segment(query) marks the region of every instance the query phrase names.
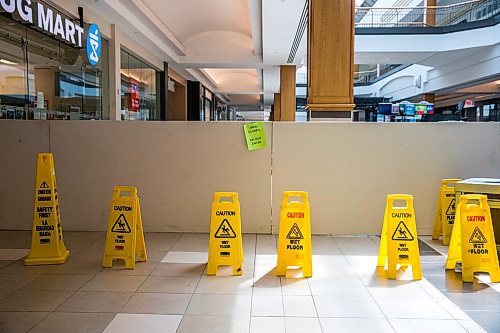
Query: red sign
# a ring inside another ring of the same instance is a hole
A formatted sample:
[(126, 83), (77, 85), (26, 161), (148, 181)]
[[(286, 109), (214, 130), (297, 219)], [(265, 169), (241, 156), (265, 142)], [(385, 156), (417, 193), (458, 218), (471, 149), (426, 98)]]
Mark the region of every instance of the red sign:
[(140, 107), (139, 86), (139, 82), (131, 79), (130, 84), (130, 92), (131, 90), (130, 97), (130, 111), (134, 112), (138, 112), (140, 111)]
[(464, 108), (469, 108), (474, 107), (474, 101), (470, 99), (466, 99), (464, 103)]

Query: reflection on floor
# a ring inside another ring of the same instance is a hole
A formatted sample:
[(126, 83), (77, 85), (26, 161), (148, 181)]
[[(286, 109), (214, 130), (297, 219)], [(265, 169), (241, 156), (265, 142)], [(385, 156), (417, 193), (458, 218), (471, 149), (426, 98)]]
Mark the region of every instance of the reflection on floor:
[[(445, 257), (421, 242), (422, 260), (424, 279), (417, 282), (409, 281), (406, 272), (401, 272), (400, 281), (388, 281), (383, 271), (375, 271), (379, 238), (370, 236), (346, 237), (313, 236), (313, 279), (277, 278), (274, 273), (276, 261), (276, 236), (244, 234), (244, 271), (242, 277), (221, 276), (209, 277), (204, 274), (208, 243), (208, 234), (146, 233), (146, 242), (149, 258), (148, 263), (138, 263), (133, 271), (117, 267), (110, 269), (101, 268), (105, 233), (91, 232), (64, 232), (65, 243), (72, 253), (66, 265), (25, 267), (21, 258), (26, 252), (0, 250), (0, 332), (152, 332), (288, 332), (486, 332), (499, 332), (500, 293), (485, 284), (462, 284), (458, 274), (444, 271)], [(29, 247), (30, 232), (2, 231), (0, 235), (0, 249), (25, 249)], [(423, 238), (439, 251), (439, 246)], [(229, 274), (231, 270), (222, 270), (221, 274)]]

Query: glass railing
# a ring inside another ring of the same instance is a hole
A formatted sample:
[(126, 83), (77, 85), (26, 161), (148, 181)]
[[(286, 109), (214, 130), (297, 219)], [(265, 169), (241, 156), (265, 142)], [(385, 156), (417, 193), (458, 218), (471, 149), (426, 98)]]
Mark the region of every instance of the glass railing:
[(363, 85), (370, 84), (376, 81), (385, 76), (389, 75), (395, 71), (397, 71), (405, 67), (405, 65), (395, 64), (380, 64), (377, 69), (377, 65), (369, 66), (368, 69), (354, 72), (354, 85)]
[(357, 7), (355, 13), (355, 24), (356, 28), (380, 28), (403, 27), (444, 27), (466, 22), (472, 22), (484, 20), (500, 14), (500, 0), (474, 0), (445, 6), (423, 7), (394, 7), (388, 8), (366, 7)]

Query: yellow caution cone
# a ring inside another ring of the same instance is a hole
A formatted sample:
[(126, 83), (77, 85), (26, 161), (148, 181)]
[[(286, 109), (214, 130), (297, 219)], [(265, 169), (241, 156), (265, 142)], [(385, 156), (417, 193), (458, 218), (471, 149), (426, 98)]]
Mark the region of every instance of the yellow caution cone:
[[(307, 192), (297, 191), (291, 191), (289, 192), (284, 192), (281, 207), (278, 247), (278, 255), (276, 272), (278, 276), (285, 276), (287, 267), (294, 266), (302, 268), (303, 277), (312, 277), (312, 248), (311, 239), (310, 208)], [(301, 198), (301, 202), (289, 200), (293, 197)]]
[(119, 186), (114, 188), (110, 211), (106, 238), (105, 251), (103, 261), (103, 267), (111, 268), (113, 260), (118, 259), (124, 259), (126, 269), (134, 269), (136, 261), (142, 262), (147, 261), (147, 254), (145, 244), (139, 198), (137, 194), (137, 188), (126, 186)]
[[(216, 192), (214, 195), (211, 214), (211, 220), (208, 261), (207, 270), (207, 275), (216, 275), (218, 266), (232, 266), (233, 274), (237, 276), (242, 275), (243, 255), (241, 226), (240, 209), (240, 205), (238, 199), (238, 193), (230, 192)], [(231, 198), (231, 202), (226, 200)]]
[[(398, 263), (402, 267), (406, 267), (411, 265), (414, 280), (420, 280), (422, 276), (419, 251), (414, 209), (413, 206), (413, 199), (412, 195), (398, 194), (387, 195), (387, 200), (381, 237), (377, 267), (384, 267), (387, 261), (388, 273), (388, 279), (396, 279), (397, 275), (397, 267)], [(394, 207), (394, 201), (405, 201), (406, 207)]]
[[(494, 235), (490, 210), (486, 195), (462, 195), (460, 199), (461, 237), (462, 253), (462, 280), (465, 282), (473, 282), (473, 273), (480, 272), (489, 273), (491, 282), (500, 282), (500, 271), (497, 250)], [(478, 204), (469, 203), (470, 200), (478, 201)]]
[(462, 179), (443, 179), (440, 188), (438, 196), (438, 200), (435, 217), (432, 239), (437, 240), (442, 233), (443, 237), (442, 241), (443, 245), (449, 245), (455, 218), (456, 204), (454, 186), (454, 184)]
[(25, 260), (25, 265), (60, 264), (65, 262), (68, 258), (70, 253), (66, 248), (64, 244), (61, 225), (60, 214), (53, 156), (51, 153), (40, 153), (38, 156), (36, 181), (35, 190), (35, 203), (31, 247), (29, 255)]

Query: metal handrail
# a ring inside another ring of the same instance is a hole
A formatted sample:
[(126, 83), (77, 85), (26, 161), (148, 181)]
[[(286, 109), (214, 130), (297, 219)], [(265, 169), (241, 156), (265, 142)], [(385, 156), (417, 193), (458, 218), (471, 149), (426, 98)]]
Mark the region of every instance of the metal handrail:
[(378, 9), (382, 10), (397, 9), (438, 9), (454, 7), (470, 4), (477, 3), (488, 2), (488, 0), (470, 0), (472, 1), (467, 1), (459, 3), (441, 6), (426, 6), (404, 7), (359, 7), (359, 6), (354, 9), (358, 10), (363, 10)]
[(500, 14), (500, 0), (472, 0), (456, 4), (441, 6), (417, 7), (394, 7), (388, 8), (366, 7), (356, 7), (355, 20), (356, 27), (361, 28), (400, 27), (422, 27), (435, 26), (439, 27), (448, 26), (464, 22), (471, 22), (483, 20), (496, 15)]

